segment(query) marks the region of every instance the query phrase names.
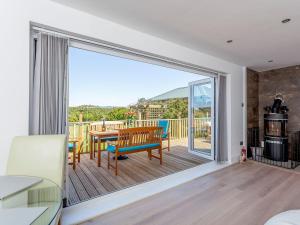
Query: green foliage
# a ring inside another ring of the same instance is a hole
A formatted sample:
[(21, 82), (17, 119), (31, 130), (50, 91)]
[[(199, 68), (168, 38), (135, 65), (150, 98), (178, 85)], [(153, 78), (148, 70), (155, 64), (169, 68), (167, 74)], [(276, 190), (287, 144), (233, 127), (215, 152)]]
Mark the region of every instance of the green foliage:
[(109, 112), (108, 115), (108, 119), (106, 120), (124, 120), (128, 119), (130, 110), (127, 108), (115, 108), (115, 109)]
[[(126, 107), (105, 107), (89, 105), (84, 105), (80, 106), (74, 107), (69, 107), (69, 122), (79, 122), (79, 117), (81, 112), (83, 115), (83, 121), (100, 121), (104, 119), (108, 121), (123, 120), (133, 120), (137, 119), (135, 112), (134, 114), (135, 109), (131, 110)], [(162, 116), (162, 118), (167, 119), (171, 119), (188, 118), (188, 99), (173, 99), (163, 102), (153, 102), (150, 104), (159, 104), (163, 106), (168, 106), (165, 112)], [(195, 118), (201, 118), (205, 117), (210, 116), (210, 108), (202, 109), (195, 110)], [(140, 104), (145, 102), (145, 99), (139, 99)]]
[(205, 108), (203, 109), (199, 109), (194, 112), (195, 118), (202, 118), (209, 117), (211, 116), (210, 109), (211, 108)]
[(167, 109), (165, 113), (162, 116), (162, 118), (166, 119), (170, 119), (187, 118), (188, 116), (188, 101), (185, 99), (174, 99), (167, 102)]
[(73, 107), (69, 107), (69, 122), (79, 122), (79, 118), (81, 111), (83, 115), (83, 121), (99, 121), (104, 119), (108, 121), (121, 120), (132, 119), (132, 117), (130, 113), (130, 109), (125, 107), (107, 107), (95, 106), (87, 105), (83, 105), (81, 106)]
[[(165, 104), (167, 105), (167, 109), (165, 113), (162, 116), (163, 119), (174, 119), (187, 118), (188, 116), (188, 100), (186, 99), (171, 99), (173, 100), (169, 100), (163, 104)], [(194, 114), (195, 118), (201, 118), (205, 117), (210, 116), (210, 108), (202, 108), (204, 109), (199, 109), (195, 110)]]

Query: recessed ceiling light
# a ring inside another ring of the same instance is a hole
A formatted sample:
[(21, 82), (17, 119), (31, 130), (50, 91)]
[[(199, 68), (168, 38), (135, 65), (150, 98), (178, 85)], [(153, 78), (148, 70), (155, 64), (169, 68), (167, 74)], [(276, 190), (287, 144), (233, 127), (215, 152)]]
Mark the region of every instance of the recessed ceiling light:
[(225, 42), (230, 43), (234, 42), (232, 41), (234, 40), (228, 40)]
[(286, 23), (290, 22), (292, 20), (289, 18), (287, 18), (281, 21), (281, 22), (285, 24)]
[(274, 61), (272, 60), (268, 60), (268, 63), (272, 63)]

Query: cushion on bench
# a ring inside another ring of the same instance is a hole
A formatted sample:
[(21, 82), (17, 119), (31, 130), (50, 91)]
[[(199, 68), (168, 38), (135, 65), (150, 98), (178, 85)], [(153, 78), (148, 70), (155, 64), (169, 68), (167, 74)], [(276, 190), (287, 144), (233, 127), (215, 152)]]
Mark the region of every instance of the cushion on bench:
[[(138, 150), (146, 149), (149, 148), (158, 147), (161, 145), (158, 143), (151, 143), (153, 144), (148, 144), (136, 146), (134, 146), (119, 148), (119, 150), (117, 151), (122, 152), (128, 152)], [(115, 153), (116, 148), (117, 147), (113, 145), (109, 145), (107, 148), (107, 151), (114, 153)]]

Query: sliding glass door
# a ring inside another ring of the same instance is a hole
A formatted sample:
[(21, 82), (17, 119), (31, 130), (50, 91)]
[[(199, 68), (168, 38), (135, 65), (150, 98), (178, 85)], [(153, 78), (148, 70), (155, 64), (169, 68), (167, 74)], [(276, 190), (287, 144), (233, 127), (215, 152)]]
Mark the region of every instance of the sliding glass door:
[(200, 156), (209, 159), (214, 160), (214, 124), (215, 92), (215, 78), (209, 78), (189, 83), (189, 152)]

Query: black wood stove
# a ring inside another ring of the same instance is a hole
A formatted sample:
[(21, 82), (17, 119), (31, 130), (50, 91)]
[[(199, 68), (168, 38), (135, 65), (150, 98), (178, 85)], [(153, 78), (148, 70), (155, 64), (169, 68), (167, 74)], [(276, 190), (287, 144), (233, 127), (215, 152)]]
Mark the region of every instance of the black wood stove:
[(270, 159), (270, 160), (286, 162), (288, 161), (288, 136), (287, 131), (288, 113), (287, 115), (288, 108), (283, 105), (283, 98), (281, 94), (277, 94), (275, 97), (274, 102), (272, 106), (264, 107), (267, 112), (264, 116), (264, 143), (265, 141), (264, 157)]

